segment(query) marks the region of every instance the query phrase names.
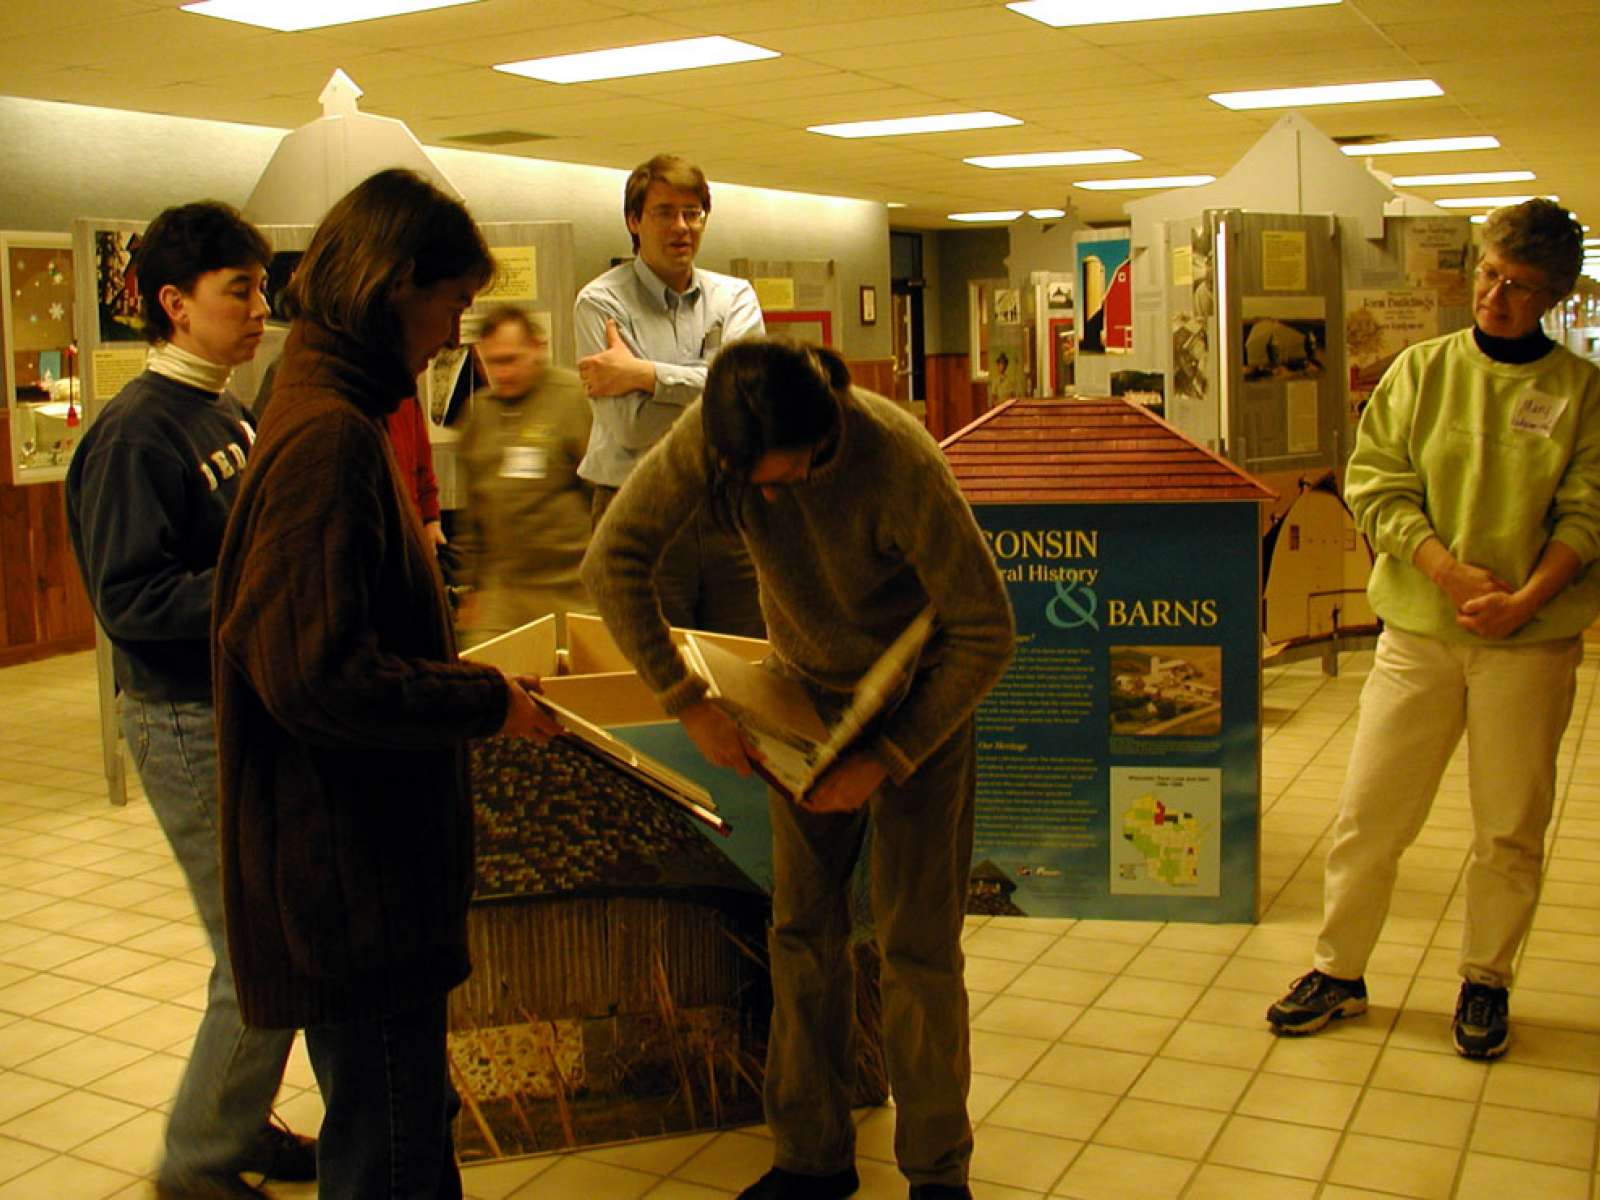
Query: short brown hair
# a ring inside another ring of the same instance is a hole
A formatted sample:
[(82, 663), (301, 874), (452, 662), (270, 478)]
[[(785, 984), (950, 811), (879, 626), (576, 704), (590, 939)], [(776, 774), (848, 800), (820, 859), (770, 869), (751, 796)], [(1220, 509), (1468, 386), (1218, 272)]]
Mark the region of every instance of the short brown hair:
[(172, 321), (159, 299), (162, 288), (170, 283), (189, 296), (201, 275), (214, 271), (258, 265), (267, 270), (273, 252), (262, 234), (229, 205), (216, 201), (200, 201), (164, 210), (150, 223), (132, 256), (131, 267), (139, 287), (144, 337), (154, 345), (172, 338)]
[[(624, 217), (642, 221), (646, 193), (652, 183), (659, 182), (678, 190), (695, 192), (702, 208), (708, 215), (711, 210), (711, 195), (705, 175), (697, 166), (678, 156), (667, 154), (658, 154), (633, 170), (626, 183), (624, 194)], [(630, 231), (633, 248), (637, 253), (640, 239)]]
[(445, 279), (470, 276), (481, 289), (494, 275), (494, 261), (466, 206), (410, 170), (389, 169), (369, 177), (336, 203), (319, 224), (286, 289), (284, 306), (291, 319), (300, 318), (347, 336), (369, 350), (398, 356), (404, 343), (391, 301), (395, 286), (408, 275), (416, 287), (427, 287)]
[(502, 304), (489, 311), (483, 318), (479, 326), (478, 336), (480, 340), (488, 338), (504, 325), (516, 325), (520, 327), (527, 338), (532, 341), (545, 340), (546, 334), (538, 321), (524, 309), (511, 304)]
[(1564, 299), (1575, 287), (1582, 265), (1582, 227), (1570, 212), (1555, 202), (1542, 198), (1534, 198), (1519, 204), (1498, 208), (1490, 213), (1481, 235), (1484, 248), (1493, 247), (1510, 259), (1544, 272), (1556, 300)]

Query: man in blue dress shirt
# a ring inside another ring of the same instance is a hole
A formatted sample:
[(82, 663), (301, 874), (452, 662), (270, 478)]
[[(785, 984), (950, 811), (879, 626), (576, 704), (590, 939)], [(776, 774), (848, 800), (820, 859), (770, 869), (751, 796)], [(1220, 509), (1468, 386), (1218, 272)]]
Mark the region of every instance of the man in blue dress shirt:
[[(660, 154), (632, 171), (624, 191), (624, 215), (637, 257), (606, 272), (582, 288), (574, 305), (578, 368), (593, 409), (593, 429), (578, 475), (594, 486), (593, 517), (596, 524), (633, 467), (702, 392), (708, 364), (722, 345), (765, 330), (759, 303), (749, 281), (697, 268), (694, 264), (712, 204), (705, 174), (682, 158)], [(751, 636), (763, 636), (754, 569), (739, 537), (703, 513), (669, 545), (656, 576), (663, 610), (670, 624)]]

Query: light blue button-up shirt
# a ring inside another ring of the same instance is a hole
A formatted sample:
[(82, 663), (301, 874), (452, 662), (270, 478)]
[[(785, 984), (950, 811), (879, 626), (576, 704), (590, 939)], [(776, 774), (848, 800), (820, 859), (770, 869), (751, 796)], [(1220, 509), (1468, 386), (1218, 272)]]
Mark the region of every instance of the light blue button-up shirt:
[(594, 419), (588, 450), (579, 467), (579, 476), (595, 484), (620, 488), (638, 459), (665, 434), (683, 410), (703, 392), (709, 361), (724, 343), (765, 331), (762, 314), (752, 285), (747, 280), (695, 268), (688, 289), (678, 294), (638, 258), (609, 270), (583, 287), (574, 305), (577, 357), (581, 358), (607, 349), (606, 320), (615, 320), (620, 336), (635, 356), (653, 362), (656, 379), (654, 392), (635, 391), (612, 397), (590, 397)]

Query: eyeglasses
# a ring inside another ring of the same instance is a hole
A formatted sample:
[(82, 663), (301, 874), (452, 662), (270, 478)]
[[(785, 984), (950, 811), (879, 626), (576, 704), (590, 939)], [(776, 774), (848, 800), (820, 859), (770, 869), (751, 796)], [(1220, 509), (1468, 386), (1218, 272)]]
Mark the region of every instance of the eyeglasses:
[(1545, 286), (1514, 279), (1501, 273), (1487, 263), (1480, 263), (1475, 270), (1475, 276), (1484, 286), (1486, 295), (1499, 286), (1506, 298), (1515, 301), (1527, 300), (1547, 290)]
[(685, 225), (691, 228), (697, 228), (705, 224), (707, 213), (705, 209), (698, 207), (679, 207), (668, 205), (663, 205), (646, 209), (646, 215), (652, 220), (663, 225), (674, 225), (680, 217)]

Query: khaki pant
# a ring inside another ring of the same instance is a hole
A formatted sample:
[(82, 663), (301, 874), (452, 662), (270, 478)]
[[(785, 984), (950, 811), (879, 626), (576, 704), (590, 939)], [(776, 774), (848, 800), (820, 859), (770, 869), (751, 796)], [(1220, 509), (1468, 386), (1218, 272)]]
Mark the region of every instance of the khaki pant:
[[(767, 636), (760, 606), (755, 568), (741, 537), (718, 525), (704, 509), (668, 543), (656, 568), (655, 584), (665, 619), (673, 626), (759, 638)], [(591, 504), (592, 525), (596, 528), (618, 489), (595, 484)]]
[(765, 1113), (776, 1142), (774, 1165), (801, 1174), (829, 1174), (847, 1168), (854, 1160), (854, 1127), (849, 1116), (855, 1081), (855, 989), (850, 952), (849, 882), (870, 822), (870, 900), (881, 966), (882, 1025), (885, 1057), (896, 1108), (895, 1150), (899, 1167), (912, 1183), (964, 1184), (973, 1141), (965, 1103), (970, 1077), (968, 1014), (960, 940), (972, 850), (975, 792), (973, 727), (969, 721), (944, 743), (903, 787), (888, 783), (857, 814), (806, 814), (775, 793), (769, 799), (774, 848), (773, 926), (769, 938), (774, 1004), (765, 1086)]
[(1444, 769), (1464, 730), (1468, 734), (1470, 795), (1474, 832), (1471, 860), (1466, 871), (1466, 916), (1459, 972), (1468, 980), (1494, 987), (1510, 986), (1515, 955), (1531, 923), (1539, 893), (1544, 834), (1552, 812), (1558, 748), (1573, 707), (1576, 669), (1584, 653), (1580, 638), (1520, 645), (1479, 646), (1456, 644), (1390, 629), (1380, 636), (1374, 666), (1362, 692), (1358, 726), (1325, 873), (1323, 924), (1313, 965), (1338, 978), (1361, 977), (1388, 911), (1400, 856), (1422, 829)]

